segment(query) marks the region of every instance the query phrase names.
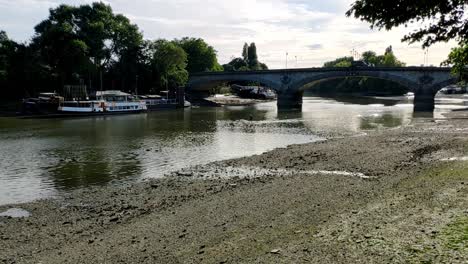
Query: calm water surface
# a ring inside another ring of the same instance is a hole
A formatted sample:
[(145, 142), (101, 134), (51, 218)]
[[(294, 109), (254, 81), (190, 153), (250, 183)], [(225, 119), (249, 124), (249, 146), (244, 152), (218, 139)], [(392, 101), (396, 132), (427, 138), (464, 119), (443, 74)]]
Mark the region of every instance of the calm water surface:
[(274, 102), (247, 107), (198, 108), (133, 115), (71, 119), (45, 120), (23, 120), (11, 118), (0, 118), (0, 204), (20, 203), (40, 198), (54, 196), (73, 189), (94, 185), (110, 184), (160, 177), (169, 172), (193, 165), (262, 153), (275, 148), (321, 140), (317, 135), (330, 132), (353, 134), (368, 130), (391, 128), (409, 124), (412, 119), (412, 104), (386, 105), (380, 101), (366, 102), (317, 98), (305, 98), (303, 112), (278, 113)]

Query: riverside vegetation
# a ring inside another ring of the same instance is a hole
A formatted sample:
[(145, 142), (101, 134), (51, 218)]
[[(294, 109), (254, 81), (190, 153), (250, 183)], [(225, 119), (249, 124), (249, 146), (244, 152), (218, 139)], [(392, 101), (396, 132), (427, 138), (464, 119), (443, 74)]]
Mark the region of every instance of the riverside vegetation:
[(64, 85), (86, 84), (92, 89), (96, 90), (102, 87), (134, 92), (138, 89), (138, 93), (152, 93), (172, 87), (184, 86), (190, 73), (204, 71), (218, 71), (223, 70), (217, 60), (216, 51), (201, 38), (184, 38), (171, 41), (165, 40), (145, 40), (137, 25), (131, 23), (129, 19), (120, 14), (115, 14), (110, 6), (99, 1), (90, 5), (73, 6), (63, 5), (50, 10), (49, 17), (35, 27), (35, 34), (28, 43), (17, 43), (9, 38), (5, 31), (0, 31), (0, 86), (3, 100), (12, 100), (35, 95), (39, 92), (60, 92)]

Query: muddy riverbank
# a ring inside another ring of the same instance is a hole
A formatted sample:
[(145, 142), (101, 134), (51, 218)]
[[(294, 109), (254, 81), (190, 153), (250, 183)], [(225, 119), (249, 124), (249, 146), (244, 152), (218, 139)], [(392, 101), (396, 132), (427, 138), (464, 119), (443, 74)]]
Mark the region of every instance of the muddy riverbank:
[(374, 132), (360, 136), (331, 139), (327, 141), (289, 147), (250, 157), (214, 163), (183, 170), (166, 178), (117, 188), (109, 186), (76, 191), (65, 197), (25, 204), (0, 207), (0, 213), (13, 208), (25, 210), (31, 215), (25, 218), (0, 217), (0, 262), (5, 263), (345, 263), (467, 263), (468, 197), (468, 163), (464, 160), (468, 155), (468, 121), (465, 113), (458, 113), (455, 120), (416, 120), (408, 127)]
[(207, 98), (208, 101), (218, 104), (222, 106), (245, 106), (254, 105), (260, 103), (269, 102), (275, 100), (262, 100), (258, 99), (242, 98), (237, 96), (231, 95), (218, 95)]

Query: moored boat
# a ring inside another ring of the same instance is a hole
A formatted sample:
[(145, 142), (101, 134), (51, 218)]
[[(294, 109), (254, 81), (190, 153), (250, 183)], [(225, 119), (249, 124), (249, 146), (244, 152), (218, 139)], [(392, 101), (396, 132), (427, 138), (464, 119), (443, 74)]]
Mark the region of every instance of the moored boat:
[(134, 113), (146, 111), (147, 109), (146, 103), (143, 101), (137, 100), (129, 94), (119, 91), (109, 90), (111, 91), (100, 91), (96, 92), (95, 100), (75, 101), (66, 101), (62, 102), (59, 106), (59, 112), (64, 113), (111, 113)]
[(64, 101), (64, 98), (60, 96), (55, 93), (40, 93), (37, 98), (28, 98), (23, 100), (21, 110), (21, 114), (26, 115), (31, 114), (29, 115), (48, 114), (57, 114), (57, 109), (60, 103)]
[(154, 111), (162, 109), (166, 109), (185, 108), (189, 107), (192, 105), (190, 103), (184, 100), (182, 105), (177, 98), (168, 98), (168, 96), (162, 97), (164, 96), (156, 95), (139, 95), (138, 98), (146, 103), (147, 109), (149, 111)]
[(407, 100), (414, 100), (415, 96), (416, 95), (412, 92), (409, 92), (404, 95)]

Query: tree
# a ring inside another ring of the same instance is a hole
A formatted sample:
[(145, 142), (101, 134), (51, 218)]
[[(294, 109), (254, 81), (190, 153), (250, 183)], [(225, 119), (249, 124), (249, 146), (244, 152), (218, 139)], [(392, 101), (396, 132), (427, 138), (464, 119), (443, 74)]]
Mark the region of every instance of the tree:
[(221, 66), (218, 62), (216, 52), (213, 47), (207, 44), (203, 39), (199, 38), (189, 38), (187, 37), (180, 40), (173, 41), (182, 48), (186, 52), (188, 61), (187, 69), (189, 73), (201, 72), (210, 71), (221, 71), (223, 70)]
[(257, 53), (257, 49), (255, 43), (251, 43), (248, 49), (248, 60), (247, 62), (251, 70), (260, 70), (258, 57)]
[(377, 56), (376, 52), (372, 51), (367, 51), (362, 54), (362, 61), (370, 65), (377, 66), (377, 65), (381, 65), (382, 61), (383, 58), (381, 56)]
[(232, 61), (225, 65), (223, 65), (223, 68), (227, 71), (232, 71), (249, 70), (248, 63), (242, 58), (234, 58)]
[(327, 62), (323, 66), (328, 68), (331, 67), (349, 67), (351, 66), (354, 59), (353, 57), (342, 57), (333, 61)]
[[(370, 78), (351, 77), (322, 83), (315, 88), (320, 92), (325, 93), (349, 93), (370, 94), (393, 95), (401, 95), (407, 92), (407, 88), (395, 83), (380, 79)], [(373, 51), (367, 51), (362, 54), (362, 60), (367, 63), (379, 67), (400, 67), (406, 65), (397, 59), (393, 52), (391, 46), (385, 50), (385, 55), (377, 55), (377, 53)], [(325, 63), (323, 67), (351, 67), (354, 59), (353, 57), (342, 57), (335, 60)]]
[(33, 48), (24, 44), (19, 44), (8, 38), (7, 34), (3, 31), (0, 31), (0, 87), (2, 95), (2, 99), (18, 99), (36, 93), (36, 90), (45, 87), (51, 91), (55, 88), (49, 82), (54, 78), (49, 69), (44, 65), (40, 63), (39, 57), (37, 51)]
[[(7, 79), (8, 62), (11, 51), (11, 42), (8, 37), (5, 31), (0, 31), (0, 83), (4, 83)], [(4, 87), (4, 85), (1, 86)]]
[(393, 1), (381, 0), (356, 0), (347, 14), (347, 16), (353, 16), (367, 22), (371, 23), (371, 28), (375, 27), (388, 30), (392, 28), (417, 22), (420, 25), (426, 25), (404, 36), (402, 41), (407, 41), (411, 43), (417, 42), (421, 42), (424, 49), (438, 42), (446, 42), (453, 39), (459, 42), (459, 47), (452, 50), (448, 60), (443, 64), (453, 65), (453, 72), (463, 77), (468, 77), (465, 71), (468, 63), (463, 55), (465, 49), (468, 43), (468, 20), (465, 13), (467, 5), (466, 0), (433, 0), (425, 1), (399, 0), (397, 4)]
[(243, 47), (242, 53), (242, 57), (238, 58), (234, 58), (232, 61), (227, 64), (223, 65), (224, 71), (239, 71), (260, 70), (268, 70), (268, 66), (264, 63), (259, 62), (257, 52), (256, 44), (252, 42), (249, 46), (246, 42)]
[(423, 41), (423, 46), (427, 47), (437, 42), (455, 39), (462, 41), (467, 40), (466, 30), (468, 23), (465, 14), (466, 0), (435, 0), (425, 1), (399, 0), (397, 4), (393, 1), (381, 0), (357, 0), (352, 4), (351, 9), (347, 12), (347, 16), (353, 16), (367, 22), (371, 23), (372, 27), (389, 30), (396, 27), (416, 22), (421, 25), (427, 24), (428, 25), (407, 35), (402, 39), (405, 41), (416, 42)]
[(390, 46), (386, 48), (384, 55), (391, 54), (389, 53), (393, 54), (393, 48), (390, 44)]
[(186, 69), (187, 65), (187, 55), (185, 51), (174, 43), (166, 40), (158, 40), (153, 42), (150, 49), (153, 51), (153, 58), (152, 63), (155, 73), (158, 77), (157, 83), (160, 89), (173, 88), (185, 85), (188, 80), (188, 73)]
[(94, 3), (90, 5), (83, 5), (78, 7), (63, 5), (51, 10), (48, 18), (40, 23), (35, 28), (36, 34), (32, 43), (40, 50), (45, 62), (49, 64), (62, 79), (62, 84), (66, 81), (72, 81), (72, 75), (88, 73), (91, 67), (103, 70), (120, 61), (123, 57), (132, 58), (128, 53), (133, 53), (142, 45), (142, 36), (136, 25), (131, 24), (129, 20), (122, 15), (115, 15), (111, 7), (102, 3)]
[(454, 72), (460, 75), (461, 79), (465, 81), (468, 79), (468, 75), (466, 69), (468, 62), (468, 44), (464, 44), (459, 47), (454, 48), (449, 55), (447, 60), (443, 63), (446, 65), (453, 65), (453, 72)]
[(245, 43), (243, 48), (242, 57), (244, 60), (244, 61), (248, 62), (249, 58), (249, 45), (246, 43)]
[(406, 66), (406, 63), (399, 61), (395, 55), (394, 54), (392, 46), (390, 46), (386, 48), (385, 53), (382, 60), (381, 65), (377, 65), (379, 66), (392, 67), (402, 67)]

